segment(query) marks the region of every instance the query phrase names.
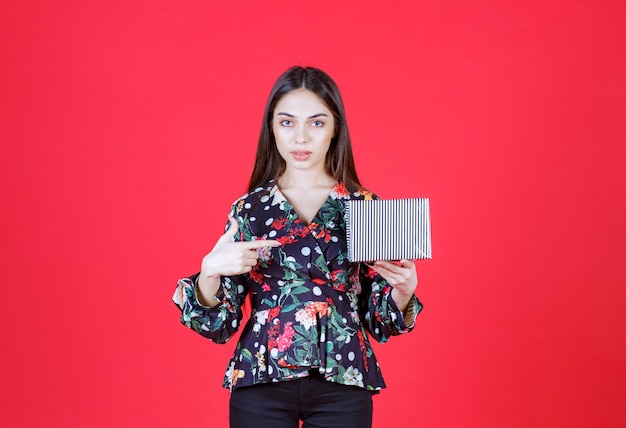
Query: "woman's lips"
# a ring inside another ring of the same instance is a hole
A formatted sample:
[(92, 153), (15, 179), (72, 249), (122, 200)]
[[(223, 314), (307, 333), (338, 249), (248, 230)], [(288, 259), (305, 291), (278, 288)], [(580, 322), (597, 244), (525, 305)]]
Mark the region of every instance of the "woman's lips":
[(311, 154), (311, 152), (307, 151), (293, 151), (292, 154), (296, 161), (304, 161), (308, 159), (308, 158)]

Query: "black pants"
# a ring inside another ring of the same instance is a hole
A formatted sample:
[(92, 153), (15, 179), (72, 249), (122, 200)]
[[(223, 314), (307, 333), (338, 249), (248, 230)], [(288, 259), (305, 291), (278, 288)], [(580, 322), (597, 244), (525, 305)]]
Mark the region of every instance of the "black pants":
[(231, 393), (230, 404), (230, 428), (299, 428), (299, 420), (303, 421), (302, 428), (370, 428), (372, 424), (372, 393), (358, 387), (347, 386), (326, 381), (321, 375), (314, 374), (301, 379), (258, 385), (236, 389)]

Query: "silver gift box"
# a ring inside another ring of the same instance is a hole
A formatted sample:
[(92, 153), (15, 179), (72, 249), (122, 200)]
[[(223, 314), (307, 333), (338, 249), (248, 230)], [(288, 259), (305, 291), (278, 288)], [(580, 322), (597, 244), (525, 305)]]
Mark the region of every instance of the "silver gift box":
[(412, 199), (373, 200), (350, 200), (346, 202), (346, 224), (348, 251), (348, 259), (353, 262), (382, 260), (419, 259), (432, 259), (429, 198), (414, 198)]

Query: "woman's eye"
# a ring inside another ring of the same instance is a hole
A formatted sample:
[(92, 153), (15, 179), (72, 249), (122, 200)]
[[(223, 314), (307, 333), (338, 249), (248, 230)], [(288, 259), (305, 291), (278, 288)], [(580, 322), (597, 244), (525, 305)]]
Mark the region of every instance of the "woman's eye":
[(312, 122), (312, 126), (316, 127), (320, 127), (324, 126), (324, 123), (321, 121), (317, 120)]
[(288, 120), (283, 120), (279, 123), (283, 126), (290, 126), (292, 125), (292, 121)]

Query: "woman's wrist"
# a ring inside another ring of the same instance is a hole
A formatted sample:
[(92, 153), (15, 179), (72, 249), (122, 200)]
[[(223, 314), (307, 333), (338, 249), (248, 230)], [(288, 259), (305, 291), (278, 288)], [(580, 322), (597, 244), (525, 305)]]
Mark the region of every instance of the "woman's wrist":
[(412, 297), (413, 297), (414, 293), (409, 293), (403, 292), (397, 288), (393, 288), (391, 292), (391, 296), (396, 305), (401, 312), (405, 312)]
[(222, 301), (217, 296), (220, 290), (220, 276), (210, 276), (206, 275), (201, 272), (196, 281), (195, 287), (198, 300), (203, 306), (213, 307)]

